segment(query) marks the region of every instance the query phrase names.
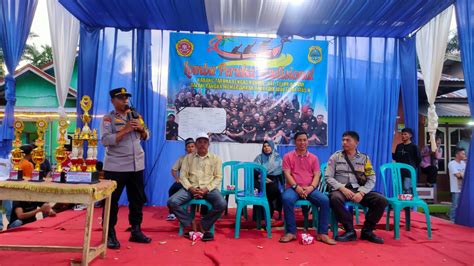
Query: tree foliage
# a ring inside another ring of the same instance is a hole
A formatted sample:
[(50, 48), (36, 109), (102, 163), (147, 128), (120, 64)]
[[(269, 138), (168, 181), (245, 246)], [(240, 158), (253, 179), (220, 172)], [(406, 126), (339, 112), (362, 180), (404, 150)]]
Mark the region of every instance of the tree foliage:
[(456, 31), (453, 36), (449, 39), (446, 51), (446, 53), (450, 54), (459, 53), (459, 46), (458, 35), (457, 31)]

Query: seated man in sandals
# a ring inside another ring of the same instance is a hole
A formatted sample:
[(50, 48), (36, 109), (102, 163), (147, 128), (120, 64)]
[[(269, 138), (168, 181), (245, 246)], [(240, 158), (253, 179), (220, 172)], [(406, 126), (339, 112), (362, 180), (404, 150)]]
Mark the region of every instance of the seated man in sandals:
[(182, 163), (180, 174), (180, 181), (183, 186), (183, 188), (177, 192), (168, 200), (167, 204), (172, 213), (174, 213), (178, 219), (184, 226), (185, 237), (189, 237), (189, 232), (197, 229), (193, 228), (193, 222), (190, 214), (181, 206), (194, 198), (199, 199), (205, 199), (212, 205), (212, 209), (203, 217), (200, 224), (194, 225), (199, 229), (202, 227), (203, 234), (202, 241), (208, 241), (215, 239), (210, 231), (211, 227), (217, 220), (228, 205), (218, 189), (221, 185), (222, 179), (222, 162), (220, 158), (208, 151), (209, 145), (209, 138), (207, 134), (202, 133), (197, 136), (195, 145), (196, 147), (196, 152), (191, 154), (186, 155)]
[(296, 201), (300, 199), (306, 199), (319, 208), (319, 216), (318, 233), (316, 237), (317, 240), (330, 245), (334, 245), (337, 243), (328, 236), (329, 212), (329, 199), (325, 194), (316, 189), (320, 179), (320, 168), (317, 156), (311, 153), (307, 150), (308, 144), (308, 136), (306, 132), (297, 132), (294, 137), (294, 141), (296, 146), (295, 150), (286, 154), (283, 159), (283, 170), (286, 180), (286, 188), (282, 196), (284, 215), (286, 226), (285, 228), (286, 234), (280, 238), (280, 242), (285, 243), (296, 240), (296, 224), (294, 212), (294, 206)]

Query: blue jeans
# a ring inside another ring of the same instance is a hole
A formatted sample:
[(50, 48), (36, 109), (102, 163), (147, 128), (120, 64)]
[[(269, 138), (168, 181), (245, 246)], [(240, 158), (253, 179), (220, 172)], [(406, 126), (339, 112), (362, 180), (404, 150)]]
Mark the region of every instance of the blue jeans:
[[(319, 207), (319, 208), (318, 234), (328, 234), (329, 213), (330, 209), (329, 203), (329, 199), (326, 195), (321, 192), (317, 190), (313, 190), (306, 199), (310, 201), (315, 206)], [(282, 197), (283, 203), (284, 216), (286, 227), (286, 233), (296, 234), (296, 224), (294, 210), (294, 206), (296, 201), (302, 198), (291, 188), (287, 188), (283, 193)]]
[(455, 222), (456, 212), (458, 206), (459, 196), (460, 198), (460, 193), (453, 192), (452, 195), (452, 204), (450, 210), (449, 216), (451, 221), (454, 222)]
[(12, 201), (10, 200), (3, 200), (1, 201), (0, 201), (2, 204), (3, 211), (0, 211), (0, 230), (4, 229), (3, 228), (3, 213), (4, 213), (6, 217), (8, 222), (11, 223), (10, 218), (12, 206)]
[(11, 229), (22, 226), (23, 224), (24, 223), (20, 220), (16, 220), (14, 221), (13, 221), (8, 225), (8, 229)]
[[(226, 208), (227, 203), (223, 197), (218, 189), (214, 189), (204, 196), (204, 199), (208, 201), (212, 206), (212, 210), (208, 211), (208, 212), (201, 220), (202, 227), (205, 231), (209, 231), (214, 223), (216, 222)], [(181, 206), (193, 199), (192, 195), (187, 189), (182, 188), (172, 196), (168, 200), (167, 205), (171, 212), (175, 214), (178, 219), (183, 225), (185, 227), (191, 226), (192, 220), (191, 215)]]

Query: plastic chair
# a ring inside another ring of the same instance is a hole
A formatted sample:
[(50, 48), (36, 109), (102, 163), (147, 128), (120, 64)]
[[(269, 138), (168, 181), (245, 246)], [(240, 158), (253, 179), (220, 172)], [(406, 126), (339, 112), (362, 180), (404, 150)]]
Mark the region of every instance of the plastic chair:
[[(245, 162), (233, 166), (232, 174), (235, 179), (236, 189), (237, 194), (235, 194), (237, 206), (235, 232), (235, 239), (239, 238), (240, 224), (240, 218), (243, 208), (247, 206), (247, 205), (262, 206), (265, 212), (266, 227), (267, 233), (267, 237), (271, 239), (271, 224), (270, 209), (267, 197), (266, 196), (266, 188), (265, 186), (267, 173), (264, 167), (255, 163)], [(254, 171), (256, 170), (260, 172), (260, 182), (261, 186), (259, 194), (255, 194), (254, 185)], [(238, 180), (240, 178), (238, 173), (241, 168), (244, 172), (243, 179), (244, 188), (240, 188)], [(259, 225), (260, 220), (257, 216), (257, 225)], [(259, 212), (257, 212), (258, 217)]]
[[(227, 161), (222, 164), (222, 172), (221, 193), (223, 197), (224, 197), (227, 203), (226, 208), (224, 214), (226, 215), (228, 214), (228, 210), (229, 196), (233, 194), (235, 195), (235, 190), (228, 190), (226, 187), (227, 184), (235, 186), (235, 179), (233, 175), (232, 167), (240, 163), (240, 161)], [(229, 181), (228, 183), (224, 182), (226, 181), (226, 177), (225, 172), (226, 167), (230, 167), (230, 174)], [(244, 215), (247, 219), (246, 213), (245, 211)]]
[[(427, 227), (428, 239), (431, 239), (431, 228), (429, 208), (426, 202), (419, 198), (416, 190), (417, 180), (416, 171), (411, 165), (400, 163), (388, 163), (380, 166), (381, 175), (384, 185), (385, 193), (389, 204), (387, 209), (386, 226), (386, 230), (389, 230), (389, 224), (390, 212), (393, 208), (394, 216), (394, 237), (397, 241), (400, 237), (400, 213), (402, 209), (405, 209), (405, 217), (406, 221), (405, 228), (408, 232), (410, 229), (410, 215), (412, 207), (421, 207), (425, 214)], [(413, 200), (399, 200), (397, 195), (403, 194), (403, 190), (401, 174), (401, 169), (405, 169), (410, 172), (413, 191)], [(389, 192), (386, 175), (385, 177), (386, 170), (391, 170), (392, 190)]]
[[(212, 209), (212, 205), (207, 201), (204, 199), (193, 199), (183, 205), (182, 204), (182, 208), (186, 210), (191, 206), (190, 210), (192, 219), (194, 219), (195, 215), (195, 210), (197, 210), (190, 205), (206, 205), (209, 211)], [(183, 234), (184, 227), (182, 223), (180, 222), (179, 232), (179, 236), (182, 236)], [(211, 232), (214, 236), (214, 225), (213, 224), (211, 228)]]
[(345, 204), (346, 208), (352, 209), (354, 213), (356, 222), (357, 226), (358, 225), (360, 221), (359, 218), (360, 213), (360, 209), (362, 209), (364, 213), (364, 215), (366, 215), (368, 211), (368, 208), (363, 206), (360, 204), (355, 202), (349, 201), (348, 200)]

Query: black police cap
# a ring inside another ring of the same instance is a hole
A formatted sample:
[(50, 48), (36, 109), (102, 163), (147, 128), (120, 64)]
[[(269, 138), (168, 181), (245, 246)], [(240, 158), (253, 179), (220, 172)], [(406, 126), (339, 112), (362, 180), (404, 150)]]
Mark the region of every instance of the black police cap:
[(128, 92), (126, 88), (120, 87), (121, 88), (116, 88), (109, 91), (110, 96), (111, 98), (118, 97), (123, 95), (129, 97), (133, 96)]

